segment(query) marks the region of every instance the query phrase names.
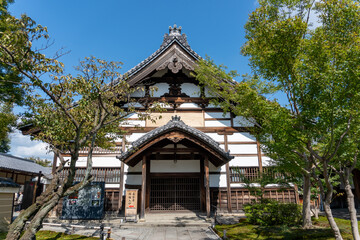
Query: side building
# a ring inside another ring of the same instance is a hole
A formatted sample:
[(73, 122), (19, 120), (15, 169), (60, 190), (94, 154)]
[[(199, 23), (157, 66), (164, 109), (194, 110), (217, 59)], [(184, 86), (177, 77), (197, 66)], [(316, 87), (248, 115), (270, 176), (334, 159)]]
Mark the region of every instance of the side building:
[[(248, 131), (254, 126), (244, 118), (228, 113), (224, 114), (221, 109), (209, 103), (210, 96), (206, 87), (200, 85), (192, 74), (197, 63), (202, 58), (189, 46), (186, 34), (181, 34), (181, 27), (173, 26), (165, 36), (159, 49), (146, 59), (126, 73), (128, 84), (142, 88), (131, 96), (135, 101), (134, 106), (139, 114), (132, 114), (122, 126), (128, 132), (112, 151), (96, 148), (93, 159), (93, 180), (105, 182), (106, 193), (105, 210), (110, 211), (118, 211), (122, 209), (125, 189), (139, 189), (139, 211), (141, 219), (148, 212), (181, 211), (185, 210), (198, 211), (206, 211), (208, 216), (214, 209), (231, 212), (241, 211), (243, 205), (255, 200), (244, 183), (244, 179), (253, 180), (269, 168), (269, 158), (262, 153), (259, 142)], [(294, 188), (283, 189), (276, 185), (266, 187), (265, 197), (284, 202), (298, 202), (298, 195)], [(139, 115), (151, 106), (155, 102), (163, 102), (167, 112), (153, 113), (154, 118), (161, 116), (156, 122), (141, 119)], [(87, 150), (84, 149), (77, 164), (76, 180), (81, 180), (85, 171)], [(154, 87), (158, 90), (151, 94)], [(67, 174), (66, 168), (63, 175)]]

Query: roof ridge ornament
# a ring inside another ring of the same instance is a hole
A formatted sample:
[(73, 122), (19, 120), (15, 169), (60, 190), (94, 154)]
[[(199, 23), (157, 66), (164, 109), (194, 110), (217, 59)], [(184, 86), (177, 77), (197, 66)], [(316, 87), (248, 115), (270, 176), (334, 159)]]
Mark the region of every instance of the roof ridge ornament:
[(169, 26), (169, 36), (181, 36), (181, 32), (182, 28), (180, 25), (178, 28), (176, 24), (174, 24), (173, 27)]
[(172, 40), (177, 39), (184, 47), (189, 48), (191, 48), (190, 47), (187, 41), (187, 36), (183, 33), (181, 33), (182, 29), (182, 28), (180, 25), (179, 27), (175, 24), (174, 23), (173, 27), (169, 26), (169, 34), (166, 33), (164, 36), (163, 42), (160, 47), (161, 48), (162, 48), (168, 45)]
[(173, 116), (172, 117), (171, 123), (172, 122), (177, 121), (181, 121), (181, 117), (177, 115)]

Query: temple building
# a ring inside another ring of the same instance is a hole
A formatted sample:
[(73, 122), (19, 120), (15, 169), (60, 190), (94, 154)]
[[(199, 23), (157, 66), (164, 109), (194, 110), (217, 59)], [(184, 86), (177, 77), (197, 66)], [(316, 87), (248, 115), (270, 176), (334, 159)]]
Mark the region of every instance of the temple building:
[[(131, 86), (137, 86), (143, 89), (131, 94), (138, 113), (131, 114), (122, 126), (127, 132), (123, 139), (119, 140), (114, 151), (97, 148), (94, 153), (92, 174), (97, 182), (105, 182), (105, 211), (119, 211), (124, 207), (125, 189), (138, 189), (138, 212), (141, 218), (146, 218), (146, 213), (170, 211), (205, 211), (209, 217), (213, 210), (232, 212), (240, 211), (243, 205), (252, 201), (256, 197), (250, 194), (244, 179), (253, 180), (269, 168), (269, 158), (262, 153), (259, 142), (249, 132), (253, 125), (245, 119), (230, 112), (224, 113), (220, 108), (209, 103), (210, 95), (206, 87), (200, 85), (192, 74), (197, 63), (201, 58), (190, 46), (181, 28), (174, 25), (165, 36), (159, 49), (125, 74)], [(284, 189), (277, 185), (268, 185), (265, 191), (265, 197), (284, 202), (298, 202), (298, 195), (294, 186)], [(162, 117), (155, 122), (140, 118), (139, 114), (149, 108), (155, 102), (163, 102), (167, 111), (160, 113), (152, 113), (154, 117)], [(76, 179), (80, 181), (86, 169), (86, 151), (85, 149), (77, 163)], [(158, 89), (150, 94), (153, 87)]]

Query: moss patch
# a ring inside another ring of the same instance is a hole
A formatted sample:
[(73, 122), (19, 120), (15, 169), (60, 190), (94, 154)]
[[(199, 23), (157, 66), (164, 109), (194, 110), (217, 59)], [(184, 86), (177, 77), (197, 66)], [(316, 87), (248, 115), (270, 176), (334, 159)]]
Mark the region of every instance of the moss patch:
[[(97, 240), (100, 238), (82, 236), (80, 235), (70, 235), (63, 233), (56, 232), (50, 231), (39, 231), (36, 235), (36, 239), (39, 240)], [(0, 233), (0, 239), (5, 239), (6, 237), (6, 233)]]
[[(314, 229), (310, 229), (306, 230), (299, 227), (288, 227), (280, 226), (266, 227), (262, 227), (255, 225), (250, 224), (246, 221), (237, 224), (231, 225), (217, 225), (215, 228), (220, 237), (223, 237), (223, 231), (226, 230), (226, 234), (228, 238), (232, 240), (249, 239), (325, 239), (334, 239), (332, 231), (330, 228), (326, 217), (319, 217), (319, 219), (313, 221)], [(350, 221), (341, 219), (335, 219), (342, 233), (343, 239), (352, 239)]]

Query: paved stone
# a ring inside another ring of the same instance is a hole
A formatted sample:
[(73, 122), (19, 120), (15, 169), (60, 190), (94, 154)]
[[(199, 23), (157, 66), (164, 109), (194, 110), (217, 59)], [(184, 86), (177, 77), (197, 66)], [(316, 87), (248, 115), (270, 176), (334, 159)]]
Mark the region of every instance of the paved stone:
[(87, 221), (81, 220), (71, 220), (47, 219), (48, 224), (44, 223), (43, 229), (59, 232), (65, 232), (69, 234), (77, 234), (98, 237), (100, 236), (100, 231), (98, 228), (102, 223), (106, 227), (111, 227), (111, 238), (118, 240), (122, 240), (123, 236), (127, 240), (204, 240), (221, 239), (213, 232), (209, 228), (213, 222), (213, 219), (207, 219), (205, 213), (186, 212), (188, 213), (168, 213), (146, 214), (146, 222), (136, 223), (131, 222), (125, 223), (122, 218), (111, 217), (100, 220), (91, 220)]
[[(118, 240), (122, 240), (123, 236), (127, 240), (211, 240), (220, 239), (217, 235), (212, 232), (209, 228), (205, 227), (140, 227), (124, 228), (112, 228), (111, 238)], [(62, 227), (47, 226), (45, 225), (42, 230), (49, 230), (59, 232), (65, 232), (69, 234), (78, 234), (88, 236), (99, 237), (100, 233), (98, 229), (90, 229), (76, 228), (61, 226)]]

